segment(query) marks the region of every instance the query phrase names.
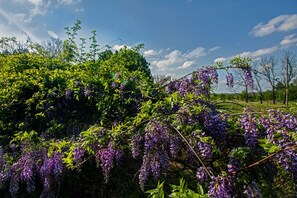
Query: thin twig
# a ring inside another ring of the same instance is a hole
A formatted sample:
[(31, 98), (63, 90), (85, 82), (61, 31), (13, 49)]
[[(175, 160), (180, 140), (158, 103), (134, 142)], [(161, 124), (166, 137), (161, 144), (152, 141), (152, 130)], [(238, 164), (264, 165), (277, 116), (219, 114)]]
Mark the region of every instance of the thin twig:
[(184, 136), (183, 136), (179, 130), (172, 125), (170, 123), (170, 125), (181, 137), (189, 147), (194, 154), (197, 158), (198, 160), (202, 165), (210, 178), (212, 178), (213, 174), (209, 171), (202, 160), (195, 151)]
[(242, 171), (253, 167), (258, 165), (271, 158), (277, 154), (286, 150), (297, 148), (297, 145), (295, 145), (293, 146), (287, 147), (276, 152), (267, 156), (266, 157), (251, 164), (237, 171), (232, 172), (233, 175), (236, 175), (237, 173)]

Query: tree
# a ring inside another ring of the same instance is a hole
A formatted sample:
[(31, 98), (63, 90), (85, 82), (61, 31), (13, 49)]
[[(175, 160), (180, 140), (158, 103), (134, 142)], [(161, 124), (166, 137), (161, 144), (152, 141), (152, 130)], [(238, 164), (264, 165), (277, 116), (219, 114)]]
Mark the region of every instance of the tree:
[(249, 101), (249, 88), (247, 82), (246, 82), (244, 77), (241, 71), (240, 70), (236, 70), (235, 73), (235, 77), (237, 80), (236, 84), (241, 87), (244, 87), (244, 91), (242, 91), (242, 93), (244, 96), (245, 102), (248, 103)]
[(288, 102), (289, 96), (288, 98), (289, 92), (289, 83), (296, 77), (297, 73), (297, 68), (296, 56), (292, 52), (288, 51), (286, 52), (285, 52), (281, 60), (282, 64), (282, 72), (281, 72), (283, 83), (284, 84), (286, 85), (286, 90), (284, 100), (283, 102), (288, 106)]
[(258, 92), (261, 105), (263, 102), (263, 97), (264, 99), (262, 87), (260, 81), (261, 83), (261, 75), (259, 71), (259, 66), (258, 62), (254, 62), (252, 67), (253, 67), (252, 71), (254, 75), (253, 75), (256, 82), (255, 84), (257, 85), (254, 87), (257, 92)]
[(277, 72), (276, 74), (277, 59), (275, 57), (271, 56), (267, 57), (266, 55), (266, 57), (262, 57), (260, 63), (261, 68), (262, 66), (262, 72), (266, 79), (269, 83), (271, 85), (272, 91), (272, 97), (273, 103), (274, 105), (276, 100), (275, 93), (275, 88), (276, 80)]

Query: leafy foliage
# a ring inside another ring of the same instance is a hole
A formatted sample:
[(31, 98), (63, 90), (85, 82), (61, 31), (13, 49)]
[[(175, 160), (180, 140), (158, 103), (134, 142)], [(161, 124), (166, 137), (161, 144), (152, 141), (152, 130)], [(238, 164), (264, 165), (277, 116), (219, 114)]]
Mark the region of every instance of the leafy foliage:
[[(124, 48), (115, 52), (108, 49), (101, 51), (96, 40), (96, 31), (90, 36), (91, 45), (87, 48), (85, 39), (81, 37), (79, 46), (75, 41), (81, 28), (79, 20), (73, 27), (66, 28), (67, 37), (61, 48), (49, 48), (28, 42), (28, 50), (21, 50), (15, 39), (1, 39), (0, 70), (0, 169), (1, 193), (6, 196), (35, 195), (44, 197), (69, 196), (96, 197), (94, 196), (145, 197), (143, 190), (155, 187), (155, 180), (162, 179), (175, 183), (180, 176), (187, 178), (187, 183), (181, 178), (179, 186), (171, 185), (172, 189), (167, 188), (166, 183), (158, 183), (157, 188), (147, 191), (150, 197), (234, 197), (259, 197), (261, 193), (271, 196), (282, 195), (282, 192), (290, 192), (293, 197), (296, 178), (296, 137), (297, 120), (293, 115), (276, 110), (272, 110), (263, 115), (248, 109), (240, 116), (221, 113), (212, 102), (210, 96), (213, 84), (218, 83), (218, 69), (225, 69), (222, 65), (204, 67), (185, 77), (174, 80), (167, 78), (153, 79), (147, 62), (140, 52), (142, 45), (132, 49)], [(249, 59), (235, 58), (228, 67), (242, 70), (251, 86), (253, 82), (250, 73)], [(282, 180), (283, 175), (290, 179), (286, 187), (273, 187)], [(228, 85), (233, 85), (230, 73)], [(197, 192), (193, 191), (193, 186), (197, 186), (199, 180)], [(58, 45), (61, 41), (52, 40)]]

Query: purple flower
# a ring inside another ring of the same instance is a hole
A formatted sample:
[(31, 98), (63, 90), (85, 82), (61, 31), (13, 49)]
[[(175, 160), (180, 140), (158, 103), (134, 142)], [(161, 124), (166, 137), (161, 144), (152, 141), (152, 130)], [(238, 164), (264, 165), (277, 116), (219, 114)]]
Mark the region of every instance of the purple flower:
[(17, 161), (12, 164), (8, 171), (5, 179), (10, 179), (10, 192), (13, 197), (18, 192), (19, 186), (19, 182), (25, 182), (27, 186), (27, 192), (31, 192), (35, 190), (34, 174), (35, 166), (35, 157), (34, 152), (29, 151), (29, 152), (24, 153)]
[(144, 184), (148, 177), (150, 170), (150, 162), (151, 160), (149, 155), (144, 155), (143, 157), (143, 161), (142, 165), (140, 169), (139, 178), (139, 184), (142, 189), (144, 188)]
[[(196, 173), (196, 177), (198, 181), (198, 182), (202, 183), (206, 182), (209, 178), (208, 174), (207, 173), (207, 172), (203, 166), (201, 167), (199, 167)], [(208, 170), (210, 170), (210, 167), (207, 167)]]
[(43, 179), (43, 185), (45, 190), (48, 189), (50, 189), (52, 184), (51, 181), (52, 176), (54, 176), (55, 179), (59, 179), (63, 172), (64, 168), (62, 160), (62, 154), (57, 152), (54, 153), (54, 154), (47, 158), (47, 153), (45, 153), (46, 156), (45, 156), (43, 164), (40, 169), (41, 178)]
[(102, 169), (103, 173), (105, 177), (105, 182), (107, 183), (108, 181), (110, 172), (113, 167), (114, 163), (114, 161), (115, 159), (118, 164), (123, 154), (120, 150), (117, 150), (113, 148), (114, 146), (113, 142), (110, 142), (107, 147), (108, 148), (100, 148), (98, 152), (96, 154), (96, 158), (97, 164), (99, 164)]
[(69, 89), (65, 92), (65, 96), (67, 100), (71, 100), (73, 98), (74, 92), (73, 90)]
[(245, 185), (244, 188), (244, 194), (249, 198), (260, 198), (261, 196), (261, 192), (257, 184), (253, 181), (250, 185)]
[(256, 125), (255, 118), (253, 114), (249, 114), (245, 113), (241, 118), (241, 125), (245, 132), (245, 134), (244, 135), (246, 144), (251, 147), (255, 147), (258, 142), (258, 134)]
[(220, 114), (212, 112), (204, 111), (205, 112), (201, 112), (199, 116), (203, 120), (203, 124), (206, 130), (206, 133), (212, 137), (216, 142), (219, 146), (220, 145), (224, 144), (226, 140), (227, 122), (227, 116), (224, 114)]
[(214, 180), (210, 182), (209, 190), (208, 193), (211, 198), (231, 198), (234, 193), (233, 192), (233, 185), (232, 187), (233, 182), (233, 178), (229, 176), (226, 177), (218, 176), (217, 177), (213, 179)]
[(176, 158), (178, 157), (178, 154), (180, 150), (181, 142), (179, 138), (174, 136), (171, 136), (170, 139), (170, 153), (171, 157)]
[(9, 191), (13, 198), (15, 195), (16, 195), (19, 189), (19, 180), (17, 176), (13, 176), (10, 178), (10, 182)]
[(234, 84), (234, 78), (232, 73), (228, 73), (226, 76), (227, 86), (231, 88), (233, 88)]
[(84, 155), (85, 151), (84, 149), (80, 147), (75, 147), (77, 148), (74, 148), (73, 152), (74, 162), (78, 164), (79, 163), (81, 162)]
[(243, 69), (243, 71), (246, 84), (247, 82), (248, 87), (253, 88), (254, 88), (254, 83), (251, 71), (250, 69)]
[(151, 171), (154, 177), (157, 178), (160, 176), (161, 167), (160, 160), (160, 156), (156, 155), (150, 162), (150, 165)]
[(240, 165), (237, 159), (233, 158), (230, 158), (229, 163), (227, 166), (228, 170), (229, 173), (233, 173), (238, 171), (240, 169)]
[(201, 156), (204, 158), (208, 158), (208, 159), (212, 158), (212, 153), (211, 146), (208, 144), (201, 141), (198, 142), (198, 146)]
[(218, 74), (215, 68), (210, 66), (209, 67), (203, 68), (198, 71), (198, 75), (200, 80), (204, 83), (204, 85), (208, 84), (212, 81), (216, 83), (218, 83)]
[(170, 139), (168, 128), (164, 124), (160, 122), (155, 120), (151, 120), (147, 125), (145, 130), (144, 147), (144, 151), (143, 162), (140, 170), (139, 179), (139, 183), (142, 188), (150, 172), (150, 170), (154, 177), (159, 177), (162, 170), (167, 168), (168, 166), (169, 157), (168, 153), (170, 153), (169, 139)]
[(83, 93), (86, 98), (88, 98), (92, 93), (91, 89), (89, 89), (91, 88), (87, 86), (85, 87), (84, 88)]
[(114, 81), (113, 81), (111, 85), (112, 88), (116, 88), (118, 85), (118, 83)]
[(143, 136), (139, 135), (133, 135), (131, 142), (132, 149), (131, 147), (132, 155), (132, 157), (135, 159), (139, 156), (140, 152), (140, 145), (142, 144), (143, 140)]

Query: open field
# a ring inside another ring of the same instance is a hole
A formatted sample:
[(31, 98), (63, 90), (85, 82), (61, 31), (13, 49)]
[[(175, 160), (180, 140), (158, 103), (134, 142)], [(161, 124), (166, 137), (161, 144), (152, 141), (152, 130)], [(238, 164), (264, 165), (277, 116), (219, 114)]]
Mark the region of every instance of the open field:
[[(247, 108), (251, 108), (255, 111), (257, 112), (261, 112), (265, 111), (269, 109), (283, 109), (283, 110), (287, 109), (287, 107), (281, 103), (279, 102), (273, 105), (271, 101), (264, 101), (263, 104), (260, 104), (260, 102), (252, 102), (246, 103), (243, 101), (233, 101), (229, 100), (231, 101), (219, 101), (215, 102), (216, 107), (223, 112), (234, 113), (239, 113), (243, 111), (243, 110)], [(290, 103), (289, 106), (288, 108), (290, 108)]]

